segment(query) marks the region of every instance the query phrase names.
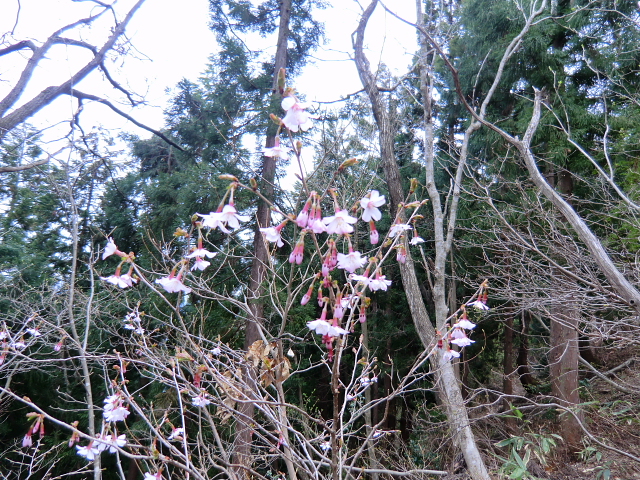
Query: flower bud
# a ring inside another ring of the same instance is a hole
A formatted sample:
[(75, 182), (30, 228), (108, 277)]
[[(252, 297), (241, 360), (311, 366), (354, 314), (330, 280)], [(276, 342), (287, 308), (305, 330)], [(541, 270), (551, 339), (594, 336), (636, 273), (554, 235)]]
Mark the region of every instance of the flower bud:
[(279, 117), (273, 114), (270, 114), (270, 118), (275, 124), (279, 126), (282, 125), (282, 119)]
[(338, 172), (342, 173), (345, 169), (358, 163), (357, 159), (356, 158), (352, 158), (344, 161), (342, 163), (338, 168)]
[(222, 174), (217, 177), (222, 180), (227, 180), (235, 182), (238, 182), (238, 178), (230, 174)]
[(410, 181), (410, 187), (409, 194), (411, 194), (415, 193), (416, 190), (418, 185), (418, 181), (416, 178), (412, 178)]

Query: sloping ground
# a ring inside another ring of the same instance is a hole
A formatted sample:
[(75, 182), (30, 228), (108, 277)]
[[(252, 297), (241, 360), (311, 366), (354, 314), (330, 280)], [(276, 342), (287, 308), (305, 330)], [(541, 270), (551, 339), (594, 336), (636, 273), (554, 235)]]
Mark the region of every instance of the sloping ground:
[[(636, 390), (637, 394), (624, 392), (602, 379), (585, 373), (582, 396), (586, 403), (585, 416), (587, 426), (594, 437), (604, 444), (640, 458), (640, 351), (628, 349), (605, 351), (601, 356), (600, 372), (606, 372), (628, 362), (628, 365), (606, 377), (628, 390)], [(585, 448), (576, 459), (564, 453), (561, 448), (554, 457), (547, 472), (550, 480), (593, 480), (597, 479), (626, 480), (640, 480), (640, 462), (586, 439)]]
[[(485, 425), (487, 437), (483, 440), (485, 451), (493, 449), (495, 453), (505, 459), (509, 457), (510, 447), (496, 448), (497, 441), (488, 439), (497, 434), (500, 439), (508, 439), (512, 435), (520, 435), (532, 444), (518, 451), (523, 457), (527, 450), (531, 450), (530, 460), (527, 466), (528, 477), (508, 476), (514, 472), (508, 462), (494, 457), (486, 458), (497, 480), (511, 478), (561, 480), (640, 480), (640, 462), (606, 447), (606, 445), (640, 458), (640, 348), (630, 349), (600, 351), (598, 370), (605, 373), (615, 369), (614, 373), (607, 374), (607, 378), (621, 386), (623, 390), (581, 368), (581, 397), (584, 403), (585, 424), (591, 433), (603, 446), (585, 437), (583, 450), (577, 454), (570, 454), (561, 441), (547, 455), (540, 452), (540, 438), (553, 438), (552, 434), (561, 435), (558, 413), (548, 408), (536, 408), (536, 412), (527, 409), (523, 421), (514, 421), (515, 432), (510, 434), (503, 418), (493, 416)], [(518, 381), (515, 386), (516, 395), (528, 396)], [(497, 391), (501, 375), (497, 372), (492, 382)], [(478, 408), (476, 418), (491, 412)], [(536, 458), (535, 451), (542, 455), (545, 464)], [(548, 395), (541, 395), (540, 403), (546, 403)], [(523, 400), (522, 407), (528, 403)]]

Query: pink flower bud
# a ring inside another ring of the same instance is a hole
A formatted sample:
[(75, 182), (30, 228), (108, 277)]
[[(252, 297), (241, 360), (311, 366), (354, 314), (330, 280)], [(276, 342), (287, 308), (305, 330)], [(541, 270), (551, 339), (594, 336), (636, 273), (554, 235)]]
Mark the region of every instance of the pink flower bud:
[(399, 263), (406, 263), (407, 257), (406, 249), (405, 249), (404, 245), (400, 245), (397, 250), (397, 256), (396, 258)]
[(370, 220), (369, 224), (370, 234), (370, 242), (372, 245), (376, 245), (378, 243), (379, 239), (379, 234), (376, 228), (376, 226), (374, 220)]
[(311, 192), (311, 193), (304, 206), (302, 210), (298, 215), (296, 219), (296, 223), (298, 227), (303, 228), (307, 227), (309, 219), (309, 209), (311, 208), (312, 200), (314, 197), (315, 192)]

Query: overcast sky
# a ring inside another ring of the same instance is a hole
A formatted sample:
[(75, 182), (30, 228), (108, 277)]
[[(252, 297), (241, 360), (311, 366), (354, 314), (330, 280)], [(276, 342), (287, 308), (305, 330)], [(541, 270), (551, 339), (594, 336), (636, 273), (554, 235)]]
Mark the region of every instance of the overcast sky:
[[(208, 28), (208, 0), (147, 0), (127, 29), (127, 33), (138, 53), (132, 51), (138, 58), (126, 57), (110, 65), (115, 77), (146, 98), (147, 106), (128, 111), (137, 119), (158, 130), (163, 124), (163, 111), (169, 97), (167, 93), (182, 78), (196, 80), (205, 67), (208, 57), (216, 51), (215, 37)], [(326, 24), (326, 43), (314, 55), (316, 59), (296, 82), (296, 88), (310, 100), (332, 101), (362, 88), (351, 59), (351, 35), (357, 24), (361, 8), (355, 0), (331, 0), (330, 4), (335, 5), (317, 13), (318, 18)], [(366, 39), (372, 64), (383, 61), (398, 73), (403, 73), (410, 63), (412, 54), (415, 50), (415, 33), (378, 7), (368, 31)], [(89, 3), (73, 3), (68, 0), (22, 0), (18, 24), (15, 30), (14, 39), (34, 38), (41, 41), (54, 30), (65, 23), (76, 19), (88, 11)], [(35, 92), (54, 81), (62, 82), (80, 61), (86, 61), (87, 56), (77, 56), (76, 49), (60, 47), (38, 70), (31, 92)], [(145, 137), (150, 135), (108, 111), (106, 107), (96, 105), (86, 109), (84, 121), (86, 125), (102, 125), (115, 131), (121, 129), (134, 132)], [(24, 65), (24, 60), (14, 54), (0, 61), (0, 97), (5, 93)], [(48, 108), (44, 114), (37, 117), (34, 122), (42, 125), (68, 116), (74, 107), (74, 102), (66, 97)], [(13, 29), (18, 5), (18, 0), (1, 0), (0, 32), (9, 32)], [(82, 90), (99, 95), (114, 96), (100, 74), (96, 73), (78, 87)], [(415, 15), (415, 0), (396, 0), (393, 9), (413, 22)], [(105, 38), (112, 23), (104, 21), (102, 30), (96, 26), (90, 31), (81, 31), (83, 38), (99, 41)], [(134, 0), (119, 0), (120, 19)]]

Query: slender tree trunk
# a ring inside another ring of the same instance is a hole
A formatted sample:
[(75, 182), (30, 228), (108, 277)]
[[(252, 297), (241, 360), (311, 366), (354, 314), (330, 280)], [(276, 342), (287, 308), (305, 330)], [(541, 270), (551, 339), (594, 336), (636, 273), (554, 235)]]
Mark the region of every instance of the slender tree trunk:
[[(391, 215), (395, 217), (397, 206), (405, 200), (401, 183), (399, 170), (395, 156), (393, 145), (395, 130), (377, 86), (368, 61), (363, 51), (364, 34), (369, 19), (377, 4), (377, 0), (373, 0), (363, 14), (354, 38), (355, 61), (363, 86), (370, 99), (375, 120), (378, 128), (383, 168), (390, 195)], [(444, 404), (451, 432), (455, 443), (462, 451), (466, 461), (468, 470), (473, 480), (489, 480), (489, 476), (476, 444), (470, 427), (466, 409), (451, 361), (446, 361), (438, 354), (433, 363), (437, 374), (437, 385)], [(413, 262), (409, 255), (405, 263), (400, 263), (401, 278), (415, 326), (422, 343), (427, 348), (435, 344), (436, 334), (423, 302)], [(437, 256), (435, 272), (434, 297), (438, 325), (446, 319), (448, 310), (446, 298), (444, 263), (446, 259), (447, 251), (443, 242), (439, 246), (436, 241)], [(426, 149), (432, 144), (433, 137), (429, 138), (431, 124), (430, 120), (424, 123), (427, 130)], [(442, 215), (434, 223), (440, 223), (433, 226), (442, 233)], [(430, 116), (430, 108), (426, 108), (425, 117)], [(433, 176), (428, 176), (426, 182), (433, 181)], [(420, 5), (418, 18), (422, 17)]]
[[(507, 313), (507, 319), (504, 325), (504, 344), (503, 375), (503, 392), (505, 396), (513, 395), (514, 388), (513, 387), (514, 362), (513, 353), (513, 329), (514, 325), (513, 316), (509, 310)], [(516, 428), (515, 417), (509, 416), (505, 419), (505, 425), (510, 432), (515, 432)], [(503, 398), (503, 407), (506, 413), (510, 411), (510, 403), (509, 398)]]
[[(570, 408), (575, 408), (580, 403), (578, 369), (579, 356), (578, 341), (578, 323), (579, 315), (577, 310), (569, 305), (557, 309), (556, 315), (551, 320), (551, 329), (550, 333), (552, 345), (549, 354), (549, 359), (552, 393), (557, 398), (559, 403)], [(561, 417), (561, 434), (566, 444), (573, 453), (581, 449), (582, 431), (580, 425), (574, 416), (565, 412)]]
[[(269, 227), (271, 219), (269, 204), (260, 200), (256, 215), (257, 219), (253, 245), (255, 255), (252, 261), (248, 290), (248, 298), (250, 310), (250, 314), (246, 321), (244, 346), (246, 351), (256, 341), (263, 337), (260, 330), (264, 320), (264, 292), (263, 283), (269, 258), (267, 246), (259, 228)], [(249, 478), (247, 469), (251, 464), (252, 425), (254, 416), (254, 405), (248, 402), (240, 404), (238, 419), (236, 426), (236, 439), (233, 455), (234, 470), (238, 479)], [(282, 0), (280, 11), (280, 21), (274, 71), (273, 88), (273, 96), (278, 98), (279, 94), (277, 86), (279, 70), (286, 67), (287, 54), (287, 46), (291, 8), (291, 0)], [(268, 200), (273, 200), (276, 165), (276, 157), (262, 156), (262, 162), (260, 191)], [(271, 127), (267, 133), (265, 145), (268, 148), (275, 146), (275, 132)], [(255, 375), (251, 369), (247, 369), (246, 375)]]
[(517, 360), (517, 373), (522, 384), (528, 392), (528, 387), (535, 385), (536, 381), (535, 377), (533, 375), (529, 366), (528, 354), (529, 350), (529, 324), (530, 316), (529, 312), (523, 312), (521, 316), (521, 328), (519, 334), (519, 340), (520, 338)]

